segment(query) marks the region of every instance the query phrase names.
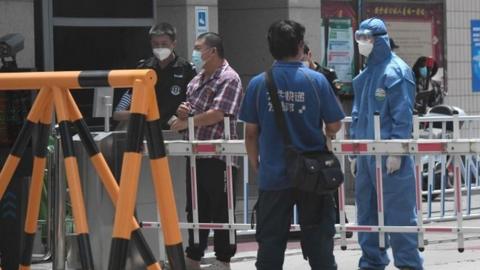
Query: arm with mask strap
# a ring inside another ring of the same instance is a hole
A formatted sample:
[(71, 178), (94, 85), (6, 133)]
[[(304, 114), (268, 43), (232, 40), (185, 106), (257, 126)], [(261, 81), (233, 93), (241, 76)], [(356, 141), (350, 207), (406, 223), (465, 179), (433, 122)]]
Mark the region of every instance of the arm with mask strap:
[[(415, 91), (415, 83), (410, 78), (398, 78), (389, 82), (387, 77), (386, 86), (386, 97), (392, 124), (391, 134), (389, 139), (407, 139), (411, 138), (413, 110), (413, 94)], [(387, 173), (390, 174), (401, 168), (401, 156), (389, 156), (386, 161)]]

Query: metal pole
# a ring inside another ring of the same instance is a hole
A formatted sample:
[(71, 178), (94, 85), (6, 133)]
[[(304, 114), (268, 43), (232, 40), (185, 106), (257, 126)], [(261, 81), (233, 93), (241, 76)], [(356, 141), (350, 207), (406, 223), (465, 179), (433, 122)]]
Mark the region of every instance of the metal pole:
[[(432, 202), (433, 198), (432, 197), (432, 193), (434, 189), (433, 181), (434, 179), (434, 168), (435, 170), (434, 161), (434, 156), (435, 155), (431, 154), (428, 157), (428, 175), (427, 180), (428, 178), (427, 187), (427, 192), (428, 190), (427, 199), (427, 203), (428, 205), (427, 210), (428, 214), (428, 218), (432, 218)], [(429, 122), (429, 132), (428, 139), (432, 139), (433, 137), (433, 122)]]
[[(448, 182), (448, 177), (449, 177), (448, 173), (447, 156), (443, 154), (441, 164), (441, 200), (440, 204), (441, 214), (442, 217), (445, 216), (445, 185), (447, 180)], [(442, 123), (442, 133), (441, 137), (442, 139), (446, 139), (446, 123), (444, 120)]]
[[(346, 233), (346, 227), (345, 222), (346, 224), (345, 205), (345, 183), (342, 183), (338, 190), (338, 195), (339, 215), (339, 219), (341, 231), (340, 232), (341, 239), (340, 241), (342, 250), (346, 250), (347, 248)], [(342, 140), (345, 139), (345, 125), (342, 125), (340, 131), (336, 134), (338, 134), (338, 139)], [(340, 160), (342, 171), (344, 172), (346, 171), (345, 166), (345, 155), (341, 155), (343, 156), (340, 156)]]
[[(385, 248), (385, 233), (383, 232), (384, 226), (384, 220), (383, 197), (383, 189), (382, 160), (382, 156), (377, 154), (375, 157), (376, 165), (376, 178), (377, 200), (378, 222), (378, 227), (382, 229), (379, 232), (379, 248), (384, 251)], [(381, 140), (380, 116), (379, 112), (375, 112), (374, 117), (374, 132), (376, 141)]]
[[(234, 202), (235, 198), (233, 190), (233, 181), (232, 168), (233, 164), (232, 160), (232, 156), (228, 155), (226, 158), (226, 183), (228, 212), (228, 218), (229, 224), (235, 224), (234, 217)], [(231, 140), (230, 125), (230, 117), (224, 117), (224, 132), (225, 140)], [(229, 232), (229, 237), (230, 245), (235, 245), (235, 230), (231, 229)]]
[(112, 103), (112, 97), (110, 96), (105, 96), (103, 97), (103, 101), (105, 108), (104, 123), (105, 127), (104, 128), (105, 132), (110, 132), (110, 122)]
[[(422, 193), (422, 170), (423, 170), (421, 162), (422, 156), (417, 154), (415, 157), (415, 163), (416, 197), (416, 208), (418, 219), (418, 225), (420, 230), (423, 226), (423, 216)], [(419, 140), (419, 124), (418, 115), (415, 114), (413, 117), (413, 138)], [(424, 252), (424, 235), (421, 231), (418, 234), (418, 247), (420, 251)]]
[[(460, 155), (454, 155), (454, 175), (455, 195), (454, 197), (457, 226), (460, 230), (463, 226), (462, 200), (461, 181), (461, 170), (460, 166), (461, 162), (461, 158)], [(453, 114), (453, 141), (458, 140), (460, 137), (459, 125), (458, 112)], [(464, 234), (459, 230), (457, 235), (458, 249), (459, 253), (464, 251)]]
[[(192, 214), (193, 219), (192, 220), (196, 227), (193, 232), (194, 234), (194, 244), (197, 245), (199, 244), (199, 233), (198, 226), (199, 220), (198, 205), (197, 178), (196, 161), (196, 157), (193, 152), (189, 157), (190, 161), (190, 172), (191, 190), (191, 194), (186, 195), (191, 196), (191, 200)], [(193, 142), (195, 138), (195, 132), (194, 121), (193, 117), (188, 117), (188, 134), (189, 134), (188, 138), (189, 142)]]
[(54, 241), (53, 246), (54, 253), (53, 262), (53, 270), (65, 270), (66, 247), (65, 242), (66, 229), (65, 220), (66, 211), (65, 206), (66, 191), (65, 174), (62, 160), (63, 160), (60, 143), (60, 139), (55, 130), (54, 133), (55, 135), (54, 157), (52, 166), (55, 173), (53, 178), (50, 183), (53, 199), (53, 215), (54, 228), (55, 230), (53, 236)]
[(54, 70), (54, 52), (53, 45), (54, 47), (53, 40), (53, 9), (52, 0), (46, 0), (42, 2), (42, 12), (43, 16), (42, 23), (43, 27), (42, 31), (43, 35), (43, 70), (50, 71)]

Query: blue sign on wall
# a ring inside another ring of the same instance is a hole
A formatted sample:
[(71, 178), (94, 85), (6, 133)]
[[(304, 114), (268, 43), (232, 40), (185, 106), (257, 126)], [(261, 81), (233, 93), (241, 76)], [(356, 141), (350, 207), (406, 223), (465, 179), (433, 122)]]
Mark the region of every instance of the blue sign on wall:
[(198, 6), (196, 7), (195, 8), (196, 19), (195, 30), (195, 37), (197, 37), (201, 34), (209, 31), (209, 22), (208, 7), (204, 6)]
[(472, 88), (474, 92), (480, 92), (480, 20), (471, 20), (471, 53), (472, 57), (471, 61), (472, 69)]
[(206, 12), (204, 11), (199, 11), (198, 16), (198, 26), (201, 27), (205, 27), (206, 25)]

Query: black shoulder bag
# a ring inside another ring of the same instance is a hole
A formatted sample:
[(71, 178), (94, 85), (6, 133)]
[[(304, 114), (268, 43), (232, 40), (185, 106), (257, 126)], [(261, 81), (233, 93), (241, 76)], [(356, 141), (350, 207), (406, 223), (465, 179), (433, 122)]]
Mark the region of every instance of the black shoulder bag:
[(278, 97), (277, 88), (273, 79), (273, 73), (271, 68), (265, 74), (266, 85), (269, 93), (275, 116), (276, 123), (283, 136), (286, 147), (286, 153), (287, 175), (289, 179), (293, 182), (294, 187), (300, 190), (314, 193), (322, 195), (334, 193), (344, 181), (344, 176), (339, 161), (335, 155), (325, 147), (325, 151), (315, 152), (300, 152), (292, 145), (281, 105)]

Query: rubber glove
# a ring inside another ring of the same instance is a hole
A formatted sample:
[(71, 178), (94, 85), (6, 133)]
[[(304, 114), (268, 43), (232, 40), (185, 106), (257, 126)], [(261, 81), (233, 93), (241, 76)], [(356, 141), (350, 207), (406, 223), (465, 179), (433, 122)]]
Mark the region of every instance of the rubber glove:
[(357, 172), (356, 165), (356, 160), (357, 162), (356, 158), (350, 158), (349, 156), (350, 166), (350, 171), (353, 177), (356, 177)]
[(401, 165), (401, 156), (388, 156), (386, 162), (387, 174), (391, 174), (400, 169)]

